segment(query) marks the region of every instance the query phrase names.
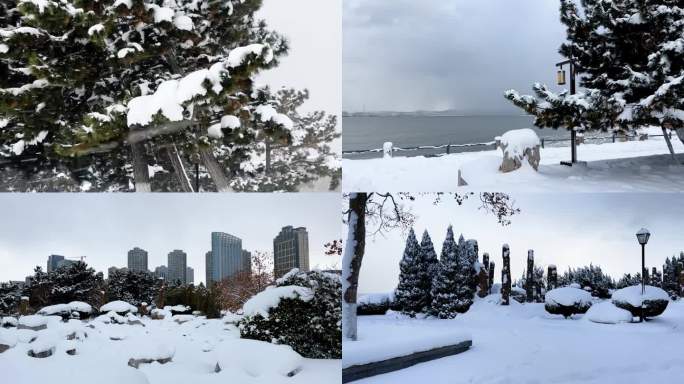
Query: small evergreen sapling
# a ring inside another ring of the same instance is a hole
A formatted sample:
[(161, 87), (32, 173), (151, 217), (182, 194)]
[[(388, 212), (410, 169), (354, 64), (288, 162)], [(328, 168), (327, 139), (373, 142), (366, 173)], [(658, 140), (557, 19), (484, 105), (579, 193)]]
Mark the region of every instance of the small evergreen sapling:
[(457, 309), (457, 302), (458, 298), (456, 293), (458, 288), (458, 268), (459, 250), (454, 238), (452, 226), (450, 225), (447, 230), (447, 234), (442, 247), (439, 263), (439, 270), (433, 281), (431, 293), (432, 299), (431, 314), (439, 318), (446, 319), (454, 318), (458, 312)]
[(406, 243), (405, 249), (400, 264), (400, 269), (399, 282), (395, 292), (395, 305), (399, 308), (401, 312), (413, 317), (417, 313), (421, 312), (428, 298), (425, 291), (421, 289), (421, 248), (415, 236), (413, 229), (411, 227)]

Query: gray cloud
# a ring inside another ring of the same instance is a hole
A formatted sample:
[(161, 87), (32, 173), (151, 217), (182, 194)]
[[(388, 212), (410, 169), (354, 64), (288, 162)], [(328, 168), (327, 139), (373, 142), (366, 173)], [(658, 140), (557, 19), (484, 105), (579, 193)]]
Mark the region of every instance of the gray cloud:
[(347, 110), (382, 110), (455, 109), (463, 111), (494, 112), (515, 111), (502, 96), (505, 89), (516, 88), (526, 92), (534, 81), (553, 83), (555, 70), (554, 65), (559, 59), (557, 50), (564, 37), (564, 29), (559, 20), (557, 2), (528, 0), (513, 1), (505, 0), (429, 0), (419, 1), (397, 0), (346, 0), (343, 5), (343, 108)]

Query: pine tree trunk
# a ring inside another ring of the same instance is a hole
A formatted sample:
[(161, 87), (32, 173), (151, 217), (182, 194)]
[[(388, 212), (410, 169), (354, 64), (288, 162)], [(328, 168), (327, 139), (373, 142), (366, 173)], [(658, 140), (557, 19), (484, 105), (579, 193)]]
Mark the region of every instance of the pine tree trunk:
[(489, 288), (489, 293), (491, 293), (491, 288), (493, 287), (494, 281), (495, 268), (495, 264), (493, 261), (489, 263), (488, 273), (489, 271), (489, 284), (488, 282)]
[(131, 144), (131, 148), (133, 165), (134, 176), (135, 192), (151, 192), (151, 187), (150, 182), (148, 165), (146, 160), (144, 143), (140, 142)]
[(528, 250), (527, 267), (526, 279), (525, 283), (526, 295), (526, 302), (534, 302), (534, 250)]
[(503, 246), (502, 253), (503, 262), (502, 273), (501, 299), (501, 305), (509, 305), (510, 303), (511, 284), (510, 267), (510, 250), (507, 244)]
[(231, 192), (231, 189), (229, 185), (229, 180), (225, 173), (223, 169), (216, 159), (210, 147), (204, 146), (200, 146), (199, 150), (202, 161), (215, 184), (217, 188), (218, 192)]
[(174, 146), (166, 148), (166, 151), (174, 171), (175, 176), (181, 188), (182, 192), (194, 192), (191, 182), (188, 176), (177, 148), (175, 144), (172, 145)]
[(265, 162), (266, 160), (265, 173), (267, 175), (271, 173), (271, 151), (272, 149), (270, 140), (266, 137), (265, 144)]
[(356, 312), (357, 304), (357, 292), (359, 275), (363, 257), (365, 252), (365, 238), (366, 234), (365, 223), (365, 215), (367, 199), (367, 193), (355, 193), (350, 196), (349, 203), (349, 207), (350, 211), (348, 223), (348, 236), (342, 262), (343, 267), (342, 276), (342, 288), (343, 300), (342, 304), (343, 320), (342, 328), (343, 338), (357, 340), (357, 316)]

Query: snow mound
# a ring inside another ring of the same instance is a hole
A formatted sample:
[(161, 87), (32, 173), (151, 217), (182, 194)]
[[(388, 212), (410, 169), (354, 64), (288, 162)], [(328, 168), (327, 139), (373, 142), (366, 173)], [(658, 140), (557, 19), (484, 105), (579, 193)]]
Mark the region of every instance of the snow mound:
[(591, 322), (607, 324), (615, 324), (623, 322), (631, 322), (633, 318), (631, 313), (624, 309), (617, 307), (609, 301), (605, 301), (594, 305), (587, 311), (584, 317)]
[(0, 345), (4, 345), (10, 348), (14, 347), (17, 343), (18, 339), (15, 333), (2, 329), (0, 329)]
[(190, 310), (191, 308), (187, 306), (183, 305), (176, 305), (172, 306), (166, 306), (162, 309), (165, 311), (182, 312), (186, 312)]
[(235, 314), (229, 311), (225, 313), (225, 314), (222, 318), (223, 323), (226, 324), (236, 324), (241, 320), (243, 316), (241, 315)]
[(512, 130), (508, 131), (501, 136), (496, 137), (495, 140), (499, 141), (505, 149), (504, 150), (509, 157), (522, 157), (527, 149), (533, 148), (541, 144), (540, 140), (536, 133), (531, 128), (526, 128), (524, 129)]
[(570, 287), (563, 287), (561, 288), (553, 289), (545, 294), (545, 303), (552, 305), (571, 306), (578, 305), (585, 305), (593, 303), (591, 294), (581, 289)]
[(641, 307), (644, 301), (664, 300), (669, 302), (669, 294), (660, 288), (652, 286), (645, 286), (645, 291), (642, 296), (640, 285), (635, 285), (614, 291), (612, 295), (612, 300), (627, 303), (635, 307)]
[(0, 318), (0, 327), (16, 327), (18, 323), (18, 322), (17, 318), (11, 317), (4, 317)]
[(46, 317), (38, 315), (30, 315), (26, 316), (21, 316), (18, 321), (18, 325), (21, 326), (29, 327), (33, 328), (37, 327), (46, 326), (49, 319)]
[(129, 353), (130, 358), (138, 360), (160, 360), (171, 359), (175, 354), (175, 348), (171, 345), (164, 342), (152, 340), (149, 340), (144, 343), (136, 344), (136, 347), (131, 349)]
[(50, 306), (45, 307), (38, 311), (38, 314), (43, 315), (54, 315), (58, 314), (75, 312), (92, 313), (92, 307), (88, 304), (84, 302), (75, 301), (67, 304), (58, 304)]
[(111, 312), (122, 313), (127, 312), (136, 313), (138, 309), (134, 306), (126, 302), (122, 301), (113, 301), (104, 305), (100, 308), (100, 312)]
[(312, 290), (308, 288), (299, 286), (286, 286), (274, 287), (272, 286), (248, 300), (243, 306), (244, 316), (254, 316), (258, 314), (267, 319), (269, 310), (278, 306), (281, 299), (288, 298), (294, 299), (297, 298), (304, 301), (310, 301), (314, 296)]
[(218, 359), (218, 364), (222, 370), (233, 370), (243, 371), (253, 377), (274, 375), (285, 376), (301, 369), (303, 362), (303, 358), (290, 347), (286, 345), (278, 345), (256, 340), (244, 339), (236, 339), (227, 341), (222, 343), (214, 349)]

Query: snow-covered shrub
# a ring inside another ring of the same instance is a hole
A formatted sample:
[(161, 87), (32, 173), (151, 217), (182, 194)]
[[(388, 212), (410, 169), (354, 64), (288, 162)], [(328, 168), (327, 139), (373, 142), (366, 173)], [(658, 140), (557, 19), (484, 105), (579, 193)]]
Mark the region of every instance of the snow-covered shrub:
[(622, 308), (628, 311), (634, 316), (642, 316), (645, 318), (655, 317), (663, 313), (667, 307), (669, 302), (669, 296), (666, 291), (660, 288), (651, 286), (645, 286), (645, 291), (642, 296), (640, 284), (624, 288), (614, 291), (612, 297), (612, 301), (615, 306)]
[(339, 275), (320, 271), (302, 272), (294, 269), (276, 281), (276, 285), (268, 288), (245, 303), (243, 310), (245, 316), (239, 323), (241, 337), (288, 345), (303, 356), (309, 358), (341, 358), (341, 284)]
[(591, 294), (584, 290), (570, 287), (563, 287), (548, 291), (545, 296), (545, 307), (546, 311), (552, 314), (558, 314), (568, 318), (574, 314), (585, 314), (592, 304), (592, 299)]
[(387, 293), (367, 294), (360, 296), (357, 302), (357, 315), (383, 315), (394, 306), (394, 296), (393, 292)]
[(592, 322), (607, 324), (615, 324), (623, 322), (631, 322), (633, 318), (632, 314), (627, 310), (617, 307), (609, 301), (605, 301), (600, 303), (592, 305), (583, 317)]
[(110, 274), (107, 283), (107, 300), (112, 301), (125, 301), (135, 306), (139, 306), (144, 302), (154, 302), (159, 292), (159, 280), (154, 277), (151, 273), (147, 272), (124, 269), (119, 269)]
[(137, 307), (123, 301), (118, 300), (107, 303), (100, 308), (100, 312), (104, 313), (109, 312), (114, 312), (120, 314), (135, 313), (139, 310)]

